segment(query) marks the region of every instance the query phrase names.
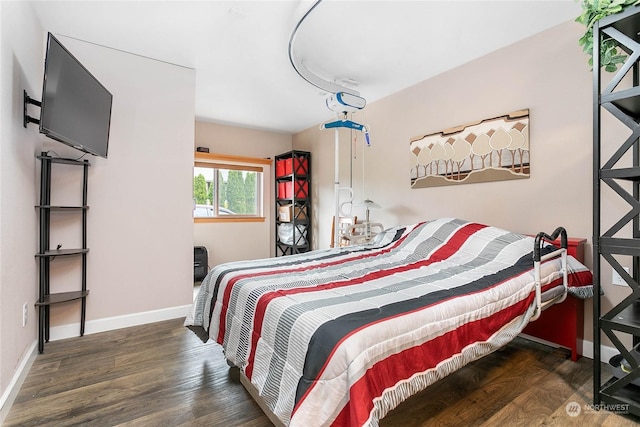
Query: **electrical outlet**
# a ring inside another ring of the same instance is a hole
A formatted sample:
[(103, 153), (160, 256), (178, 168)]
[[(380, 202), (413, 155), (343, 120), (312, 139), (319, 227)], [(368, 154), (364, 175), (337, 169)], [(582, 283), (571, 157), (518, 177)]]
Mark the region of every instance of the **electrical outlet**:
[(23, 305), (22, 312), (22, 327), (25, 327), (27, 323), (28, 315), (28, 304), (26, 301)]
[[(618, 272), (614, 269), (612, 271), (612, 283), (613, 285), (624, 286), (629, 286), (626, 282)], [(629, 268), (627, 267), (623, 267), (626, 273), (629, 273)]]

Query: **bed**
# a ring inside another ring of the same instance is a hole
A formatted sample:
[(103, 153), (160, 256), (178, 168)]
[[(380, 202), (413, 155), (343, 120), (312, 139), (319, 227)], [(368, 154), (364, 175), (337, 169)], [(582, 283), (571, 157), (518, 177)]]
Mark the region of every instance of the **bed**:
[[(240, 369), (242, 382), (274, 424), (282, 426), (373, 426), (402, 401), (452, 372), (508, 343), (549, 304), (562, 301), (568, 293), (585, 299), (592, 295), (591, 272), (563, 250), (544, 243), (545, 238), (556, 239), (542, 233), (535, 238), (464, 220), (447, 218), (387, 229), (368, 245), (314, 251), (285, 257), (229, 263), (217, 266), (206, 277), (184, 323), (204, 341), (212, 339), (221, 345), (229, 364)], [(566, 234), (562, 229), (562, 240), (566, 242)]]

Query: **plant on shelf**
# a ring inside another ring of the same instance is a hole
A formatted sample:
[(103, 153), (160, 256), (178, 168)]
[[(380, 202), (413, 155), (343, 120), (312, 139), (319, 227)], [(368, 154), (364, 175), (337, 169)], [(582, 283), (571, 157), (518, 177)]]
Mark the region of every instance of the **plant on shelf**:
[[(585, 25), (586, 29), (585, 33), (579, 40), (579, 45), (583, 47), (583, 51), (589, 56), (589, 65), (593, 68), (593, 33), (592, 29), (595, 22), (605, 17), (621, 12), (627, 8), (633, 6), (640, 4), (640, 0), (582, 0), (582, 6), (583, 12), (575, 21)], [(625, 52), (621, 50), (614, 40), (608, 37), (603, 36), (600, 45), (600, 58), (601, 66), (608, 72), (615, 72), (618, 65), (624, 62), (627, 56)]]

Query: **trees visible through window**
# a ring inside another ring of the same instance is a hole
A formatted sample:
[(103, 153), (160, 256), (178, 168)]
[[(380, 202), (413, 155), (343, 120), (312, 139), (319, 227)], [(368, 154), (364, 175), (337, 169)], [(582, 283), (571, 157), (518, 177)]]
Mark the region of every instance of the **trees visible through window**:
[(242, 165), (231, 165), (209, 164), (197, 162), (194, 168), (193, 194), (194, 204), (194, 218), (211, 217), (248, 216), (256, 217), (261, 215), (262, 185), (262, 168)]

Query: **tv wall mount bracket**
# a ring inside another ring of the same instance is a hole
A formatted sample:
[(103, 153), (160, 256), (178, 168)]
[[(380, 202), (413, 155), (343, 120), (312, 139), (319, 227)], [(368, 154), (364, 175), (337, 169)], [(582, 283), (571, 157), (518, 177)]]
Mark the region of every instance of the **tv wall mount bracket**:
[(29, 97), (25, 89), (23, 92), (23, 124), (24, 128), (27, 128), (27, 125), (30, 123), (40, 124), (40, 119), (32, 117), (28, 115), (28, 104), (34, 105), (41, 108), (41, 102)]

